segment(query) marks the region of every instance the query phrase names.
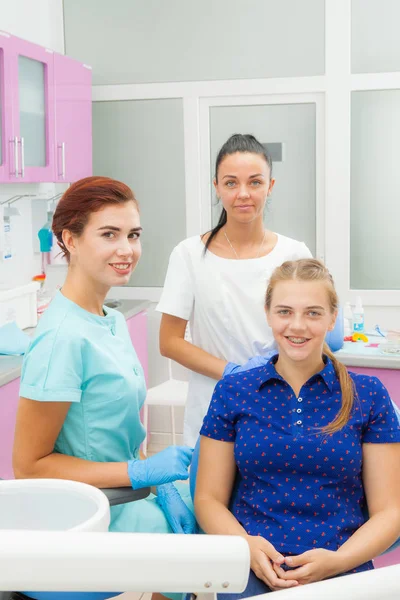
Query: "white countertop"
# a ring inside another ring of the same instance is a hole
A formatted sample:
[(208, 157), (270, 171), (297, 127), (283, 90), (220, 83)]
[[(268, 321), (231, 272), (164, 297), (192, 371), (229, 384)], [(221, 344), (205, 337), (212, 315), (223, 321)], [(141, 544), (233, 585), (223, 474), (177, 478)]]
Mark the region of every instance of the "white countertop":
[(392, 355), (383, 353), (378, 347), (370, 347), (369, 344), (377, 343), (381, 343), (385, 340), (381, 337), (368, 335), (368, 343), (360, 342), (345, 342), (343, 348), (334, 354), (341, 362), (347, 366), (371, 368), (400, 370), (400, 355)]

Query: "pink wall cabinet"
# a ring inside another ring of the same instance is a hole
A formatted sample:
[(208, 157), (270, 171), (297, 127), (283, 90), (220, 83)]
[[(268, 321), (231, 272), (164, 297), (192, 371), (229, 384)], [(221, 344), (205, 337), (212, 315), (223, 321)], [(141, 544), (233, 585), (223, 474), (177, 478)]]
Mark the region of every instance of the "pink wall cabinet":
[(55, 121), (55, 162), (56, 166), (55, 181), (60, 182), (72, 182), (92, 174), (92, 118), (91, 95), (91, 68), (64, 55), (54, 54)]
[(12, 466), (12, 454), (16, 416), (19, 398), (19, 393), (20, 379), (18, 378), (5, 385), (0, 387), (0, 478), (5, 479), (13, 479), (14, 477)]
[(12, 52), (10, 70), (10, 81), (13, 95), (12, 104), (12, 115), (13, 129), (11, 137), (14, 141), (14, 167), (12, 173), (12, 180), (22, 182), (53, 182), (55, 169), (54, 134), (54, 52), (16, 37), (11, 37), (12, 45)]
[[(393, 401), (400, 407), (400, 370), (390, 369), (379, 369), (359, 367), (353, 367), (349, 366), (347, 370), (371, 376), (376, 376), (386, 387)], [(400, 563), (400, 548), (397, 548), (396, 550), (378, 557), (374, 561), (375, 567), (383, 567), (398, 564)]]
[(393, 551), (378, 557), (373, 561), (375, 567), (383, 567), (395, 565), (400, 564), (400, 548), (398, 548)]
[(13, 137), (12, 92), (12, 87), (10, 84), (11, 76), (10, 71), (13, 43), (10, 35), (6, 33), (0, 32), (0, 182), (9, 182), (13, 180), (17, 158), (16, 153), (18, 150), (17, 139)]
[(7, 182), (33, 183), (40, 182), (70, 182), (92, 174), (91, 80), (91, 70), (80, 63), (50, 50), (0, 31), (0, 183)]

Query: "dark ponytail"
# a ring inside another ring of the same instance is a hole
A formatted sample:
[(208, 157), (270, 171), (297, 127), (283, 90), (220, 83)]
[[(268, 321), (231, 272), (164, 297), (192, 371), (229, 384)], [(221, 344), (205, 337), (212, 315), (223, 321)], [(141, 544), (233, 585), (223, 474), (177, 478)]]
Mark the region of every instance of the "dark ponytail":
[[(215, 173), (215, 178), (218, 183), (218, 169), (223, 159), (227, 156), (237, 152), (242, 153), (248, 153), (259, 154), (263, 156), (268, 165), (270, 170), (270, 174), (272, 174), (272, 160), (265, 147), (251, 134), (234, 134), (227, 140), (221, 148), (216, 158)], [(206, 253), (211, 242), (218, 232), (227, 222), (227, 213), (223, 207), (217, 225), (212, 229), (208, 238), (205, 244), (204, 253)]]
[(226, 211), (223, 207), (217, 224), (213, 229), (212, 229), (208, 238), (205, 244), (204, 253), (205, 254), (212, 240), (216, 235), (221, 228), (227, 223), (227, 215)]

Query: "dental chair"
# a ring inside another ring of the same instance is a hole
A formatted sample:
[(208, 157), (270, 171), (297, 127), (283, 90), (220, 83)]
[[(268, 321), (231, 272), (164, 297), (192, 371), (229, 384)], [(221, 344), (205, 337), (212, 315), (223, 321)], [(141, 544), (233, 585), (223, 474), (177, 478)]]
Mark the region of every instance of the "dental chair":
[[(106, 490), (109, 501), (102, 491), (82, 483), (47, 479), (48, 485), (58, 485), (62, 492), (69, 486), (65, 506), (74, 505), (74, 494), (86, 496), (96, 507), (82, 524), (78, 521), (85, 512), (85, 502), (82, 512), (77, 511), (75, 521), (77, 527), (62, 531), (45, 529), (46, 525), (57, 525), (57, 516), (45, 516), (39, 531), (42, 500), (33, 501), (32, 496), (46, 480), (18, 480), (14, 482), (0, 482), (0, 499), (4, 507), (11, 502), (13, 517), (3, 519), (0, 534), (0, 590), (15, 589), (30, 590), (27, 597), (34, 598), (89, 600), (111, 597), (126, 591), (178, 593), (194, 592), (212, 600), (214, 593), (243, 591), (247, 583), (250, 561), (248, 545), (242, 538), (235, 536), (206, 536), (190, 535), (117, 533), (107, 532), (110, 516), (109, 506), (140, 499), (149, 493), (148, 489), (135, 492), (129, 489)], [(38, 530), (26, 529), (23, 512), (29, 500), (34, 504), (33, 521), (37, 523)], [(3, 598), (22, 596), (17, 592), (4, 592)], [(25, 498), (19, 486), (21, 482), (29, 489)], [(7, 529), (7, 522), (17, 526), (13, 529)]]
[[(5, 600), (31, 598), (35, 600), (105, 600), (110, 597), (118, 595), (120, 592), (113, 592), (103, 593), (99, 592), (80, 594), (73, 593), (71, 594), (55, 592), (38, 592), (31, 596), (17, 592), (4, 592), (0, 591), (0, 600)], [(119, 488), (109, 488), (100, 490), (107, 498), (109, 506), (113, 506), (120, 505), (146, 498), (150, 493), (150, 488), (148, 487), (135, 490), (129, 487), (121, 487)], [(3, 531), (0, 536), (3, 540)], [(0, 562), (0, 570), (2, 568)], [(3, 481), (0, 477), (0, 481)]]
[[(336, 600), (339, 598), (342, 600), (399, 600), (400, 596), (400, 565), (396, 565), (326, 580), (279, 591), (277, 598), (281, 600)], [(247, 598), (246, 600), (270, 600), (270, 595), (263, 594)]]
[(87, 591), (105, 592), (113, 588), (116, 595), (125, 591), (172, 593), (185, 593), (189, 590), (212, 600), (214, 593), (242, 592), (247, 584), (250, 562), (248, 545), (243, 538), (236, 536), (211, 536), (168, 534), (148, 534), (85, 532), (27, 532), (7, 531), (2, 534), (2, 542), (0, 546), (0, 589), (26, 589), (49, 592), (48, 596), (61, 593), (75, 592), (74, 597), (80, 600), (87, 597)]

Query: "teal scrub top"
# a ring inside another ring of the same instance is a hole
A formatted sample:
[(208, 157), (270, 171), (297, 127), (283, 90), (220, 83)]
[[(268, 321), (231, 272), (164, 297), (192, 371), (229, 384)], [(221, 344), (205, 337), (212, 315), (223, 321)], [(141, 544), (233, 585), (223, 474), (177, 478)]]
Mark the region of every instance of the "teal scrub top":
[[(106, 462), (122, 462), (139, 457), (139, 448), (145, 436), (145, 430), (140, 421), (140, 410), (145, 400), (146, 390), (143, 370), (136, 356), (123, 315), (112, 309), (104, 307), (105, 316), (101, 317), (88, 312), (58, 292), (40, 320), (33, 339), (25, 355), (22, 368), (20, 391), (22, 397), (44, 402), (49, 401), (72, 402), (55, 445), (56, 452), (93, 461)], [(168, 533), (173, 533), (163, 512), (157, 504), (154, 496), (150, 494), (148, 498), (127, 504), (111, 507), (110, 531), (122, 531)], [(182, 494), (185, 502), (191, 506), (187, 485), (186, 494)], [(182, 594), (167, 594), (171, 599), (179, 600)]]
[(104, 306), (105, 316), (101, 317), (88, 312), (58, 292), (40, 320), (33, 339), (24, 358), (21, 377), (20, 396), (38, 401), (72, 402), (55, 445), (56, 452), (93, 461), (106, 462), (123, 462), (139, 456), (139, 448), (145, 436), (139, 413), (145, 399), (146, 393), (144, 374), (133, 347), (123, 314)]

